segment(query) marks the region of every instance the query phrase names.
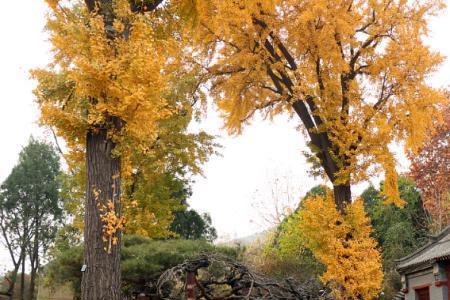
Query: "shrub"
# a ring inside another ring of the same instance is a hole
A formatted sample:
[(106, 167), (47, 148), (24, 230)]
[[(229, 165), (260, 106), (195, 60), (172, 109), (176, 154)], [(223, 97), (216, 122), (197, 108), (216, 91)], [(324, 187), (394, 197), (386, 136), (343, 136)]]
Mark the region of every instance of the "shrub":
[[(239, 254), (239, 249), (221, 246), (215, 246), (205, 241), (191, 240), (153, 240), (148, 238), (137, 236), (124, 236), (123, 243), (121, 260), (122, 278), (122, 289), (125, 295), (130, 294), (135, 291), (142, 291), (153, 293), (155, 284), (162, 272), (172, 267), (181, 263), (187, 259), (200, 255), (202, 253), (220, 253), (236, 259)], [(80, 293), (81, 275), (81, 269), (83, 258), (83, 250), (82, 246), (75, 246), (57, 253), (54, 257), (45, 267), (45, 284), (53, 289), (65, 284), (70, 283), (74, 292), (75, 300), (79, 298)]]

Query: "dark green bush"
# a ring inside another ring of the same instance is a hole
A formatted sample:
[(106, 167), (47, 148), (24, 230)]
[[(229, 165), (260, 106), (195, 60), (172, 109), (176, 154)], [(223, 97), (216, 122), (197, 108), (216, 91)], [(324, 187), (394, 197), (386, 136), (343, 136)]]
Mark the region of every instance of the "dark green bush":
[[(154, 292), (154, 285), (161, 274), (166, 270), (181, 263), (187, 259), (200, 255), (202, 253), (219, 253), (237, 259), (240, 249), (221, 246), (215, 246), (203, 240), (183, 240), (179, 239), (167, 240), (153, 240), (148, 238), (137, 236), (124, 236), (123, 241), (121, 266), (122, 270), (122, 275), (123, 293), (128, 294), (134, 291), (141, 291)], [(56, 253), (53, 258), (45, 267), (45, 274), (46, 284), (53, 289), (67, 283), (71, 283), (75, 297), (78, 298), (80, 293), (81, 275), (81, 269), (83, 258), (83, 250), (82, 246), (75, 246)]]

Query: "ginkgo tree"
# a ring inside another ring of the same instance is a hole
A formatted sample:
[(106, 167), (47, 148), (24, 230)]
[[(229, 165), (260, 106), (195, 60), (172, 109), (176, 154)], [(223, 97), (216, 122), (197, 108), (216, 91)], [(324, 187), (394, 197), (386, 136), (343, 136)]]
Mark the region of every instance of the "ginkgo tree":
[[(82, 299), (120, 299), (119, 245), (124, 220), (121, 214), (121, 189), (136, 170), (140, 160), (147, 155), (151, 157), (160, 140), (161, 125), (171, 117), (193, 112), (180, 99), (198, 93), (198, 83), (179, 97), (170, 97), (175, 82), (187, 76), (211, 81), (211, 93), (222, 112), (230, 133), (239, 133), (258, 110), (268, 118), (286, 112), (299, 117), (310, 140), (310, 147), (314, 157), (334, 186), (334, 200), (342, 213), (351, 199), (351, 184), (366, 178), (375, 169), (370, 166), (382, 166), (386, 174), (385, 191), (390, 200), (401, 205), (396, 184), (395, 160), (388, 146), (394, 141), (405, 141), (406, 148), (415, 150), (423, 140), (437, 104), (444, 100), (440, 92), (430, 87), (426, 81), (442, 60), (440, 55), (431, 51), (423, 42), (429, 18), (443, 7), (443, 1), (371, 0), (352, 1), (308, 0), (166, 0), (75, 0), (69, 1), (47, 0), (52, 10), (47, 25), (54, 52), (54, 61), (47, 69), (34, 71), (33, 76), (40, 82), (35, 94), (42, 113), (42, 123), (55, 127), (58, 135), (63, 137), (71, 150), (70, 157), (75, 162), (86, 158), (87, 192), (85, 207), (85, 262)], [(188, 46), (191, 32), (196, 34), (196, 43)]]
[(163, 171), (175, 160), (191, 160), (192, 171), (198, 171), (197, 163), (205, 160), (212, 151), (211, 137), (205, 134), (181, 138), (176, 129), (185, 129), (193, 114), (192, 104), (203, 97), (199, 91), (196, 76), (198, 67), (185, 59), (189, 56), (189, 48), (184, 45), (190, 40), (189, 31), (183, 28), (189, 24), (194, 11), (191, 1), (133, 0), (75, 0), (69, 1), (47, 0), (50, 10), (46, 26), (54, 54), (52, 63), (46, 68), (32, 71), (32, 76), (39, 82), (35, 92), (41, 112), (41, 123), (54, 128), (57, 135), (65, 139), (69, 152), (66, 156), (71, 168), (86, 163), (86, 197), (84, 205), (84, 232), (85, 254), (82, 285), (82, 299), (120, 299), (120, 236), (126, 221), (121, 210), (136, 205), (132, 188), (135, 177), (145, 182), (147, 176), (155, 176), (155, 171)]
[(431, 87), (427, 80), (444, 59), (423, 42), (428, 32), (429, 19), (445, 6), (442, 0), (417, 1), (397, 0), (244, 0), (232, 1), (208, 0), (198, 2), (198, 54), (195, 58), (211, 79), (212, 95), (225, 121), (225, 126), (231, 134), (239, 134), (258, 112), (267, 118), (286, 113), (300, 120), (309, 141), (313, 162), (333, 184), (335, 202), (342, 213), (351, 201), (351, 185), (381, 170), (385, 173), (385, 192), (389, 202), (403, 205), (398, 193), (394, 156), (390, 146), (395, 143), (403, 144), (407, 150), (416, 151), (426, 136), (426, 129), (431, 126), (433, 117), (438, 114), (437, 105), (444, 100), (442, 93)]

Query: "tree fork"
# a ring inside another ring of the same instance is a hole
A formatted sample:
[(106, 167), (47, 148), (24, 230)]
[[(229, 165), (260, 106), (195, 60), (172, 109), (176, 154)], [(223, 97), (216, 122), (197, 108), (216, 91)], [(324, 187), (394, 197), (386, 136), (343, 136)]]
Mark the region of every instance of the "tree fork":
[(346, 205), (351, 203), (351, 188), (350, 184), (346, 184), (344, 185), (334, 185), (333, 188), (334, 197), (336, 205), (341, 214), (344, 214)]
[[(318, 126), (323, 125), (323, 120), (315, 114), (316, 106), (311, 96), (307, 96), (305, 100), (299, 99), (293, 101), (292, 106), (306, 128), (312, 143), (319, 151), (315, 154), (319, 159), (329, 179), (333, 182), (336, 178), (336, 174), (340, 169), (329, 153), (330, 149), (337, 147), (331, 143), (326, 133), (318, 131)], [(343, 214), (347, 204), (351, 203), (351, 185), (350, 183), (342, 185), (333, 185), (335, 203), (339, 211)], [(269, 65), (268, 67), (268, 74), (275, 86), (278, 93), (282, 94), (283, 88), (281, 84), (282, 82), (292, 96), (292, 93), (293, 82), (285, 72), (278, 70), (282, 78), (277, 77)], [(292, 70), (296, 70), (297, 66), (295, 61), (288, 50), (278, 38), (271, 33), (270, 36), (276, 44)], [(277, 53), (269, 40), (265, 39), (264, 46), (274, 60), (281, 63), (282, 59)], [(348, 107), (348, 100), (344, 95), (342, 106), (342, 110), (346, 117), (349, 114)], [(347, 77), (342, 87), (343, 96), (348, 89), (348, 79), (354, 79), (354, 73)], [(253, 18), (254, 23), (260, 25), (264, 30), (268, 26), (264, 21)], [(307, 110), (306, 103), (310, 107), (311, 113)], [(318, 75), (321, 69), (317, 69)], [(354, 150), (358, 145), (354, 145)], [(345, 117), (342, 118), (345, 123)], [(318, 64), (316, 68), (320, 68)], [(324, 84), (319, 82), (321, 86)]]

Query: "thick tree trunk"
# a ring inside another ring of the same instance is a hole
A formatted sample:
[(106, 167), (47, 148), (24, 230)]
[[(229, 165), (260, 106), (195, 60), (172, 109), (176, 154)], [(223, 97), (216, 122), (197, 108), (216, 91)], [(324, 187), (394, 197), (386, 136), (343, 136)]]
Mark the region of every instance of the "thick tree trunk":
[(348, 185), (337, 185), (333, 186), (334, 197), (338, 210), (342, 213), (344, 213), (345, 206), (350, 203), (351, 203), (351, 188), (350, 184), (346, 184)]
[(117, 300), (121, 299), (120, 283), (121, 279), (120, 264), (120, 233), (116, 236), (119, 238), (117, 246), (112, 245), (109, 252), (109, 241), (105, 242), (102, 237), (108, 238), (103, 231), (103, 223), (101, 219), (101, 213), (99, 206), (103, 205), (108, 207), (108, 201), (114, 202), (114, 209), (117, 217), (120, 217), (120, 159), (116, 157), (112, 157), (112, 151), (116, 145), (107, 137), (106, 130), (98, 129), (96, 132), (92, 131), (87, 134), (86, 147), (86, 153), (87, 191), (85, 207), (85, 217), (84, 240), (85, 256), (84, 261), (86, 268), (82, 280), (82, 300)]

